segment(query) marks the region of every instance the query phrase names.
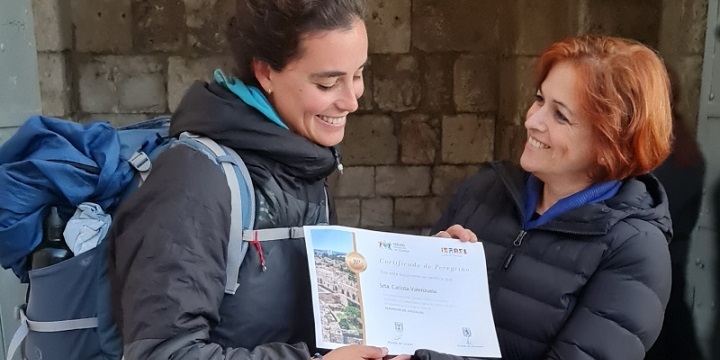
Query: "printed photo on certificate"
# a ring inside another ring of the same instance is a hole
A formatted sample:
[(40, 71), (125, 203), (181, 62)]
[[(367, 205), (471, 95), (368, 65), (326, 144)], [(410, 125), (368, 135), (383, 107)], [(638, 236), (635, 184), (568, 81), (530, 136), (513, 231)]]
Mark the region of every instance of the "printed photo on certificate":
[(484, 250), (481, 243), (463, 243), (456, 239), (389, 233), (337, 226), (307, 226), (304, 228), (312, 286), (317, 348), (332, 349), (351, 344), (363, 344), (388, 347), (390, 354), (411, 354), (418, 349), (429, 349), (461, 356), (478, 357), (501, 357), (490, 306)]

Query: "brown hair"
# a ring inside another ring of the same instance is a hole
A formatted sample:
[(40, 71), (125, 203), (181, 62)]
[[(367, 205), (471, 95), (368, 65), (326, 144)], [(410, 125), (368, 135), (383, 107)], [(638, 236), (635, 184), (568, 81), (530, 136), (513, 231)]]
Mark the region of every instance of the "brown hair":
[(231, 47), (236, 65), (236, 76), (246, 84), (258, 85), (251, 66), (253, 60), (260, 60), (268, 64), (276, 71), (282, 71), (288, 63), (302, 55), (300, 43), (303, 36), (316, 32), (340, 29), (350, 29), (355, 19), (364, 20), (366, 11), (364, 0), (236, 0), (236, 15), (230, 19), (226, 34)]
[(621, 38), (593, 35), (584, 35), (563, 40), (552, 45), (543, 53), (537, 64), (537, 85), (541, 84), (555, 64), (565, 62), (572, 64), (577, 72), (578, 82), (581, 86), (579, 97), (582, 112), (592, 123), (594, 136), (600, 145), (596, 150), (599, 166), (589, 175), (594, 182), (617, 180), (649, 172), (662, 163), (670, 153), (672, 129), (669, 81), (664, 63), (655, 52), (639, 42)]

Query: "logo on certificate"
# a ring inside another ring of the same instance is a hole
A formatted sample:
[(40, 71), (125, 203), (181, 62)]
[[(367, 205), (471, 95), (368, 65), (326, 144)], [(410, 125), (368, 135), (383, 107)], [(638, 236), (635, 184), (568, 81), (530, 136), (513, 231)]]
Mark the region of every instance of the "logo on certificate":
[(406, 245), (400, 242), (392, 242), (383, 240), (379, 240), (377, 241), (378, 247), (379, 249), (392, 251), (399, 252), (405, 252), (405, 253), (409, 252), (409, 251), (406, 246)]
[(470, 338), (472, 335), (472, 331), (470, 328), (464, 327), (462, 329), (463, 336), (466, 337), (466, 344), (471, 345)]
[(441, 253), (445, 255), (463, 256), (468, 254), (467, 249), (456, 248), (442, 247), (441, 249)]
[(395, 327), (396, 335), (394, 339), (395, 340), (400, 340), (402, 336), (404, 328), (404, 326), (402, 322), (395, 322)]

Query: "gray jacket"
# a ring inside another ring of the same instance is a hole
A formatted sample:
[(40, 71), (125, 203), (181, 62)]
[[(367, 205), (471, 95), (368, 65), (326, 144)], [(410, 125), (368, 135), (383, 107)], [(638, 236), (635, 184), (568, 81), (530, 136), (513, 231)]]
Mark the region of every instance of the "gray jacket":
[[(230, 190), (219, 168), (204, 155), (192, 149), (180, 146), (168, 150), (159, 157), (147, 182), (126, 200), (116, 213), (110, 233), (110, 272), (113, 289), (113, 311), (122, 333), (126, 359), (308, 359), (315, 342), (310, 287), (304, 240), (286, 240), (263, 242), (261, 248), (250, 247), (240, 270), (238, 292), (234, 295), (224, 295), (228, 236), (230, 223)], [(175, 135), (187, 131), (210, 137), (219, 143), (234, 148), (247, 164), (256, 192), (256, 228), (289, 227), (327, 222), (324, 179), (333, 171), (338, 161), (333, 149), (319, 146), (276, 125), (222, 87), (198, 82), (192, 86), (173, 115), (170, 132)], [(260, 259), (265, 259), (267, 270), (261, 271)]]

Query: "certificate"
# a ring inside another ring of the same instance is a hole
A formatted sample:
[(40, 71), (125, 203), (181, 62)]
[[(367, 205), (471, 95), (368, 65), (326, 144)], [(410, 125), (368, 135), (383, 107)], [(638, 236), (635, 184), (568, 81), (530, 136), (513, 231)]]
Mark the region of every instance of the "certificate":
[(304, 228), (312, 286), (317, 348), (332, 349), (350, 344), (364, 344), (389, 348), (390, 354), (411, 354), (418, 349), (428, 349), (461, 356), (480, 357), (501, 357), (490, 305), (485, 258), (482, 243), (463, 243), (456, 239), (388, 233), (338, 226), (308, 226)]

